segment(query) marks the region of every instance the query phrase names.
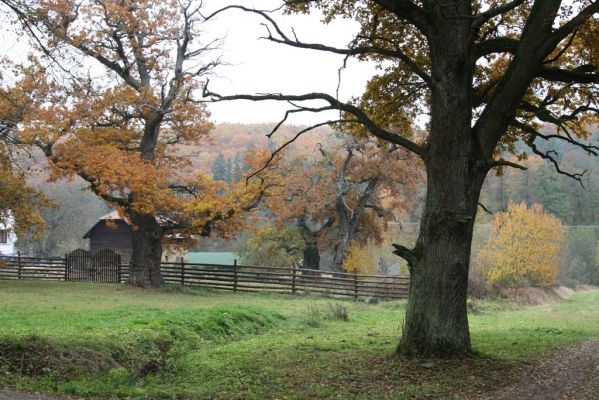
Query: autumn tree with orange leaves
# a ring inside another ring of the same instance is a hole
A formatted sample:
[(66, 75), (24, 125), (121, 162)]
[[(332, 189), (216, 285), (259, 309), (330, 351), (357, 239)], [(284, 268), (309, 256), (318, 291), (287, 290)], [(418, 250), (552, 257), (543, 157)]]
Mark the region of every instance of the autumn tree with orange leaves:
[(15, 128), (20, 121), (21, 115), (18, 108), (9, 103), (11, 97), (9, 88), (5, 86), (4, 75), (0, 73), (0, 199), (0, 227), (12, 234), (23, 235), (27, 233), (35, 235), (42, 232), (44, 224), (41, 214), (44, 208), (51, 205), (46, 197), (39, 191), (27, 185), (25, 171), (21, 169), (15, 159), (27, 149), (19, 145), (15, 137)]
[(565, 229), (558, 218), (546, 212), (540, 204), (533, 204), (530, 208), (524, 203), (518, 204), (510, 203), (506, 212), (498, 213), (493, 220), (491, 235), (477, 255), (477, 261), (478, 269), (489, 285), (497, 289), (531, 286), (540, 287), (550, 287), (556, 282), (560, 259), (560, 253), (565, 242)]
[(29, 233), (34, 235), (39, 234), (43, 231), (44, 223), (41, 214), (45, 207), (51, 205), (43, 193), (31, 187), (27, 183), (25, 173), (16, 166), (13, 159), (14, 155), (7, 137), (11, 128), (11, 121), (0, 120), (0, 228), (10, 233), (19, 236)]
[(351, 139), (330, 149), (319, 146), (320, 158), (310, 159), (304, 155), (288, 160), (282, 160), (277, 163), (277, 172), (282, 182), (271, 190), (266, 202), (277, 224), (282, 227), (292, 225), (297, 227), (303, 239), (303, 267), (309, 269), (320, 269), (320, 248), (333, 248), (333, 268), (340, 272), (354, 242), (365, 243), (368, 239), (381, 243), (387, 222), (394, 219), (398, 212), (406, 211), (410, 204), (410, 195), (415, 189), (419, 170), (413, 160), (407, 159), (404, 151), (394, 151), (373, 141)]
[(67, 60), (60, 67), (68, 67), (69, 57), (80, 63), (93, 63), (92, 73), (98, 76), (86, 77), (81, 69), (72, 68), (63, 80), (57, 79), (34, 59), (17, 74), (13, 102), (20, 105), (22, 118), (17, 128), (20, 141), (39, 147), (49, 160), (56, 175), (76, 175), (88, 182), (90, 189), (125, 216), (133, 227), (130, 283), (139, 286), (160, 286), (163, 282), (160, 272), (162, 241), (170, 234), (227, 235), (243, 226), (240, 221), (243, 212), (254, 207), (263, 190), (262, 182), (256, 178), (248, 185), (225, 186), (223, 182), (216, 182), (208, 175), (191, 170), (190, 159), (176, 150), (178, 145), (200, 145), (212, 128), (205, 105), (196, 98), (202, 80), (219, 64), (219, 60), (209, 58), (218, 41), (202, 42), (200, 9), (197, 2), (145, 0), (133, 1), (103, 0), (74, 1), (70, 0), (40, 0), (20, 4), (13, 8), (27, 29), (41, 36), (34, 36), (52, 61)]

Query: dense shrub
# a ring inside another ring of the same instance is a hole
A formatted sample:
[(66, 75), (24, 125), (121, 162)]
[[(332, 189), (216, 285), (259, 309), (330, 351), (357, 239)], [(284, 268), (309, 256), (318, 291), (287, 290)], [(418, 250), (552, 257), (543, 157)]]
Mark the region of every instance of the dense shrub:
[(565, 239), (565, 231), (559, 219), (543, 210), (542, 205), (534, 204), (529, 208), (525, 203), (519, 204), (509, 203), (507, 212), (497, 214), (493, 222), (491, 235), (478, 254), (477, 261), (477, 268), (488, 284), (496, 289), (532, 286), (539, 287), (550, 287), (555, 283), (560, 262), (560, 255)]

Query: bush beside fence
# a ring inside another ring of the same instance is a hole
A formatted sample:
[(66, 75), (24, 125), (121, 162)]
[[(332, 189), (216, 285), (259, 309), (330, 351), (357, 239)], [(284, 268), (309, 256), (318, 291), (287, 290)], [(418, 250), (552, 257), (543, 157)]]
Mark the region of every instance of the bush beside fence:
[[(205, 287), (220, 290), (228, 290), (236, 292), (255, 292), (266, 291), (278, 293), (295, 294), (313, 293), (338, 297), (349, 297), (356, 299), (370, 296), (385, 299), (398, 299), (407, 298), (410, 281), (407, 277), (370, 275), (289, 268), (261, 267), (237, 265), (224, 265), (188, 263), (180, 262), (161, 263), (161, 272), (166, 284)], [(72, 280), (67, 268), (66, 258), (4, 257), (0, 257), (0, 280), (32, 279), (39, 280), (58, 280), (67, 281)], [(89, 281), (100, 282), (126, 282), (129, 274), (129, 265), (118, 265), (118, 274), (113, 275), (114, 281), (103, 278), (109, 276), (96, 269), (88, 271)], [(79, 275), (77, 281), (85, 280)]]

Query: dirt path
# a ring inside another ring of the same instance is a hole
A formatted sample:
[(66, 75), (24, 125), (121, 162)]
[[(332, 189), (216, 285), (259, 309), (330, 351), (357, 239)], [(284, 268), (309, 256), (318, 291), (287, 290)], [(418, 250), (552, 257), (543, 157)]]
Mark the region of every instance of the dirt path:
[(62, 397), (52, 397), (47, 395), (28, 393), (22, 392), (18, 392), (6, 389), (0, 388), (0, 400), (67, 400), (70, 398)]
[(599, 400), (599, 339), (590, 341), (560, 350), (542, 362), (531, 367), (519, 383), (500, 392), (491, 398), (498, 400), (555, 400), (559, 399), (576, 400)]

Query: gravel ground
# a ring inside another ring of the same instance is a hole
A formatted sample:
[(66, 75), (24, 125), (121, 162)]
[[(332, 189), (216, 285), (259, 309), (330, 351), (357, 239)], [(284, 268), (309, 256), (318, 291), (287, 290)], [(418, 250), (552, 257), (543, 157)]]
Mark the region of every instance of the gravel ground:
[(0, 388), (0, 400), (75, 400), (71, 397), (54, 397), (46, 395), (32, 393), (18, 392), (6, 389)]
[(502, 391), (489, 399), (506, 400), (599, 400), (599, 340), (592, 340), (581, 344), (557, 351), (554, 355), (538, 364), (532, 366), (525, 374), (521, 382)]

